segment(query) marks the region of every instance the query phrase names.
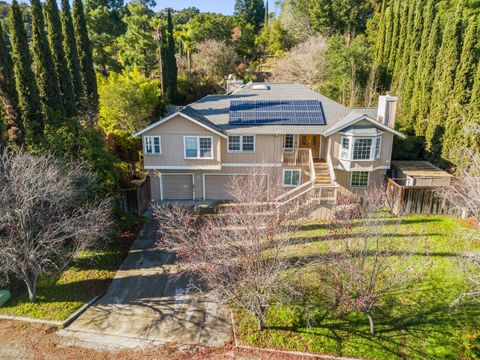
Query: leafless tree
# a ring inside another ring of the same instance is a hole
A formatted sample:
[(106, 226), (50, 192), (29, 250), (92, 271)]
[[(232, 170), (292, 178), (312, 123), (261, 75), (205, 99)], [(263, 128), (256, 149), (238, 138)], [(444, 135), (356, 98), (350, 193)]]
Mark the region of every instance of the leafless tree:
[(371, 334), (375, 336), (375, 326), (372, 311), (380, 306), (383, 300), (394, 293), (402, 290), (408, 284), (420, 275), (410, 252), (398, 239), (389, 235), (401, 232), (399, 227), (400, 221), (392, 218), (384, 212), (385, 198), (385, 191), (381, 188), (375, 188), (366, 192), (344, 196), (335, 214), (334, 227), (336, 229), (335, 238), (330, 241), (328, 249), (322, 257), (318, 275), (321, 288), (325, 297), (334, 307), (337, 312), (341, 314), (354, 310), (363, 313), (368, 318)]
[(36, 288), (39, 275), (63, 269), (79, 251), (95, 243), (106, 231), (111, 222), (110, 200), (91, 200), (91, 192), (95, 187), (96, 182), (93, 174), (80, 164), (63, 163), (52, 156), (34, 156), (23, 151), (13, 152), (4, 151), (0, 158), (0, 275), (5, 281), (12, 274), (25, 282), (31, 302), (36, 300)]
[(195, 70), (206, 75), (221, 84), (227, 76), (235, 71), (235, 63), (237, 56), (233, 47), (228, 45), (221, 41), (210, 39), (201, 43), (196, 46), (196, 51), (193, 55), (193, 64)]
[(288, 293), (292, 291), (290, 280), (298, 264), (287, 257), (286, 250), (288, 246), (299, 240), (293, 236), (297, 229), (297, 212), (290, 211), (287, 206), (278, 208), (272, 201), (279, 192), (278, 188), (263, 174), (263, 170), (256, 169), (246, 176), (237, 176), (231, 181), (229, 193), (234, 203), (222, 206), (216, 215), (197, 218), (192, 211), (180, 206), (157, 206), (155, 213), (160, 225), (160, 237), (159, 246), (173, 249), (189, 271), (193, 272), (204, 286), (203, 290), (219, 303), (232, 305), (242, 308), (257, 319), (259, 331), (264, 328), (264, 321), (267, 311), (273, 302), (278, 300), (281, 293)]
[(325, 38), (316, 36), (318, 37), (312, 37), (296, 46), (282, 58), (278, 60), (272, 75), (274, 81), (281, 82), (296, 82), (304, 84), (314, 88), (325, 81), (327, 74), (326, 58), (327, 42)]

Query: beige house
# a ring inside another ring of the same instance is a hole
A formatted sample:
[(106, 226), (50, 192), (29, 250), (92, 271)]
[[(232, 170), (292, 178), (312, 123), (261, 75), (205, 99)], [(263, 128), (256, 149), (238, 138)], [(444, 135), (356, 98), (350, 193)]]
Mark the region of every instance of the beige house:
[(228, 188), (232, 177), (250, 174), (253, 167), (261, 169), (260, 174), (282, 186), (287, 194), (298, 190), (318, 188), (338, 188), (350, 191), (369, 188), (374, 184), (384, 181), (386, 170), (390, 168), (393, 136), (405, 136), (394, 129), (396, 97), (380, 96), (378, 109), (350, 109), (299, 84), (261, 83), (250, 83), (229, 94), (208, 96), (161, 119), (134, 134), (142, 137), (145, 169), (151, 173), (151, 190), (153, 200), (225, 200), (229, 198)]

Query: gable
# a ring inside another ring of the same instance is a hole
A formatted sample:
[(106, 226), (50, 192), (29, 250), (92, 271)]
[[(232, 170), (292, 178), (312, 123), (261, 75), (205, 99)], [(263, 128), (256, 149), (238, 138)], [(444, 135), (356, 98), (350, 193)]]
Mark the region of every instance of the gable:
[(370, 126), (389, 132), (405, 139), (406, 135), (387, 126), (376, 120), (374, 120), (369, 117), (365, 115), (359, 115), (359, 116), (350, 120), (346, 121), (341, 121), (336, 125), (332, 127), (323, 134), (326, 136), (330, 136), (334, 134), (350, 127), (353, 125), (358, 125), (363, 127)]

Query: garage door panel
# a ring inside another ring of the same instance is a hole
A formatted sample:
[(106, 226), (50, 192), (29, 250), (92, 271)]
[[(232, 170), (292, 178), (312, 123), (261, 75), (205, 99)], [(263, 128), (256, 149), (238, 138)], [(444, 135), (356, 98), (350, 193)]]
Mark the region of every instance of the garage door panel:
[(162, 174), (162, 182), (163, 200), (192, 200), (193, 196), (193, 175), (189, 174), (182, 175)]

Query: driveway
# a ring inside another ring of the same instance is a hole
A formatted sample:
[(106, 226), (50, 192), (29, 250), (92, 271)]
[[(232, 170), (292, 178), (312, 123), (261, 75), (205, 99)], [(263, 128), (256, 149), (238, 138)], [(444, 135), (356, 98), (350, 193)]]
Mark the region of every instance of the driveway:
[(146, 346), (152, 344), (163, 344), (172, 343), (189, 346), (222, 346), (230, 335), (231, 329), (229, 318), (226, 310), (204, 296), (194, 292), (192, 279), (183, 275), (178, 276), (178, 266), (174, 264), (174, 253), (155, 248), (157, 225), (156, 220), (151, 220), (145, 226), (141, 234), (136, 240), (105, 295), (69, 326), (58, 334), (66, 336), (66, 343), (96, 348), (112, 348)]

